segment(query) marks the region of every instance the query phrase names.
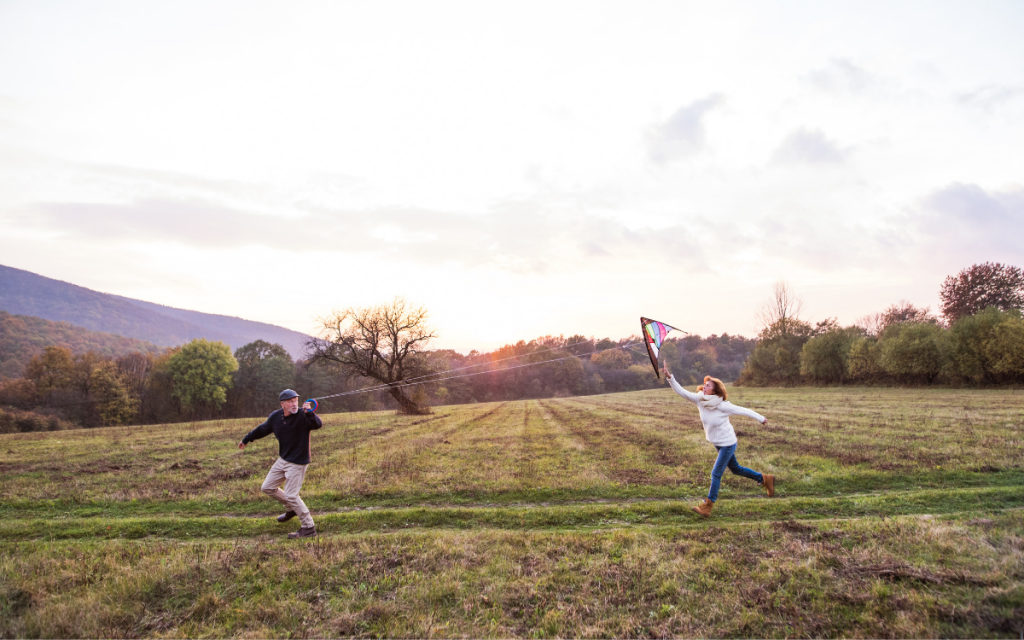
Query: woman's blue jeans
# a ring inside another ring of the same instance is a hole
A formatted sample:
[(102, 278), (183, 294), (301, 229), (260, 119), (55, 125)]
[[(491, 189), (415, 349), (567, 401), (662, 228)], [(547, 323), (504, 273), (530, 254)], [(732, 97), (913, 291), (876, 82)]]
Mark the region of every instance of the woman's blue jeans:
[(761, 474), (750, 469), (741, 466), (737, 461), (735, 455), (737, 444), (728, 446), (715, 446), (718, 451), (718, 456), (712, 470), (712, 480), (708, 495), (708, 498), (713, 502), (717, 501), (722, 476), (727, 467), (733, 474), (742, 476), (756, 481), (760, 483), (764, 482)]

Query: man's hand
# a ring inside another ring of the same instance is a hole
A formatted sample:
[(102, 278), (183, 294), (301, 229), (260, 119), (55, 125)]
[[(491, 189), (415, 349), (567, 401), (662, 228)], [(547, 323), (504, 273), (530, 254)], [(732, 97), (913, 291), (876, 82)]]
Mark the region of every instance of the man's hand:
[(243, 442), (239, 442), (237, 446), (239, 450), (241, 450), (245, 448), (246, 444)]
[(309, 410), (312, 408), (312, 404), (308, 401), (304, 403), (302, 407), (305, 410)]

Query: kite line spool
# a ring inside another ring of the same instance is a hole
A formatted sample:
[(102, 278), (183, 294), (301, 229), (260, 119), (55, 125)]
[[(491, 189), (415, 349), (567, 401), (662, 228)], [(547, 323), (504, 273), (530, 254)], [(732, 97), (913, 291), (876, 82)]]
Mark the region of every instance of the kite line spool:
[(305, 402), (311, 404), (311, 410), (315, 413), (318, 407), (318, 405), (317, 400), (311, 398)]

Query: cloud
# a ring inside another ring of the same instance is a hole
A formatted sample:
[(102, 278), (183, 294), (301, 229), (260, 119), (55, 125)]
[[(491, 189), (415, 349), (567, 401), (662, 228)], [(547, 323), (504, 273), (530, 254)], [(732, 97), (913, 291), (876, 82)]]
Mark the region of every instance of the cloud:
[(811, 72), (807, 77), (807, 81), (818, 89), (830, 93), (844, 93), (855, 94), (863, 92), (871, 83), (871, 79), (866, 71), (845, 58), (833, 58), (826, 67)]
[(858, 215), (857, 207), (849, 208), (841, 199), (830, 203), (815, 201), (799, 202), (798, 196), (772, 207), (770, 213), (751, 223), (750, 243), (765, 256), (782, 256), (788, 264), (819, 273), (836, 272), (887, 273), (898, 280), (912, 273), (923, 279), (933, 279), (965, 264), (995, 260), (1024, 266), (1024, 186), (1001, 190), (986, 190), (976, 184), (954, 183), (923, 195), (902, 212), (876, 217)]
[(987, 85), (970, 92), (963, 92), (956, 95), (955, 99), (958, 104), (965, 107), (979, 109), (987, 113), (1004, 103), (1024, 94), (1024, 87), (1020, 86), (992, 85)]
[(804, 127), (794, 131), (787, 136), (773, 155), (773, 162), (792, 165), (803, 164), (814, 165), (839, 164), (845, 161), (847, 152), (839, 147), (835, 142), (830, 140), (819, 130), (809, 130)]
[(886, 251), (885, 244), (890, 240), (856, 216), (844, 215), (842, 209), (833, 204), (817, 202), (803, 202), (787, 200), (771, 208), (769, 213), (751, 224), (751, 236), (749, 242), (759, 248), (761, 255), (766, 256), (765, 265), (772, 259), (782, 258), (783, 263), (813, 272), (838, 272), (854, 269), (871, 268)]
[(287, 223), (276, 217), (247, 214), (224, 206), (193, 200), (146, 199), (129, 204), (91, 203), (43, 203), (30, 207), (30, 213), (17, 221), (24, 226), (42, 226), (61, 235), (100, 239), (166, 241), (201, 247), (235, 247), (262, 243), (268, 233), (288, 227)]
[(988, 191), (975, 184), (953, 183), (930, 194), (922, 199), (920, 212), (916, 215), (916, 227), (930, 239), (930, 244), (938, 251), (972, 255), (979, 259), (1010, 260), (1019, 264), (1024, 262), (1024, 188), (1017, 187), (1002, 191)]
[(293, 219), (245, 212), (228, 207), (195, 200), (146, 199), (126, 204), (64, 203), (37, 203), (27, 213), (6, 217), (16, 225), (55, 231), (75, 239), (98, 241), (147, 242), (163, 241), (209, 249), (260, 246), (305, 252), (319, 248), (334, 252), (371, 255), (426, 265), (453, 263), (469, 267), (488, 266), (519, 273), (544, 273), (552, 270), (613, 269), (629, 260), (646, 259), (700, 270), (705, 255), (688, 228), (680, 225), (666, 228), (631, 228), (618, 221), (580, 213), (560, 211), (533, 201), (507, 202), (483, 215), (396, 207), (354, 211), (308, 206), (303, 217)]
[(657, 164), (663, 164), (682, 157), (696, 153), (705, 148), (706, 132), (703, 120), (707, 113), (725, 103), (722, 94), (714, 94), (703, 99), (681, 107), (663, 123), (652, 128), (647, 132), (646, 141), (650, 159)]

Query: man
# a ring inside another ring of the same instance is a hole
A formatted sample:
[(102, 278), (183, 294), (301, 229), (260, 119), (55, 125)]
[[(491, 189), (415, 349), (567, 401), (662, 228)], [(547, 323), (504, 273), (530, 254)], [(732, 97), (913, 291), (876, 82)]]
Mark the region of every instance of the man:
[(299, 412), (298, 394), (289, 388), (279, 394), (281, 409), (272, 413), (265, 422), (248, 433), (238, 444), (238, 449), (243, 449), (249, 443), (273, 433), (279, 442), (279, 457), (270, 470), (262, 486), (262, 491), (285, 505), (287, 512), (278, 517), (278, 521), (283, 523), (298, 515), (300, 520), (300, 531), (288, 535), (289, 539), (303, 538), (317, 535), (315, 525), (308, 509), (299, 495), (307, 468), (310, 463), (310, 431), (321, 428), (323, 422), (312, 410), (309, 402), (305, 403)]

